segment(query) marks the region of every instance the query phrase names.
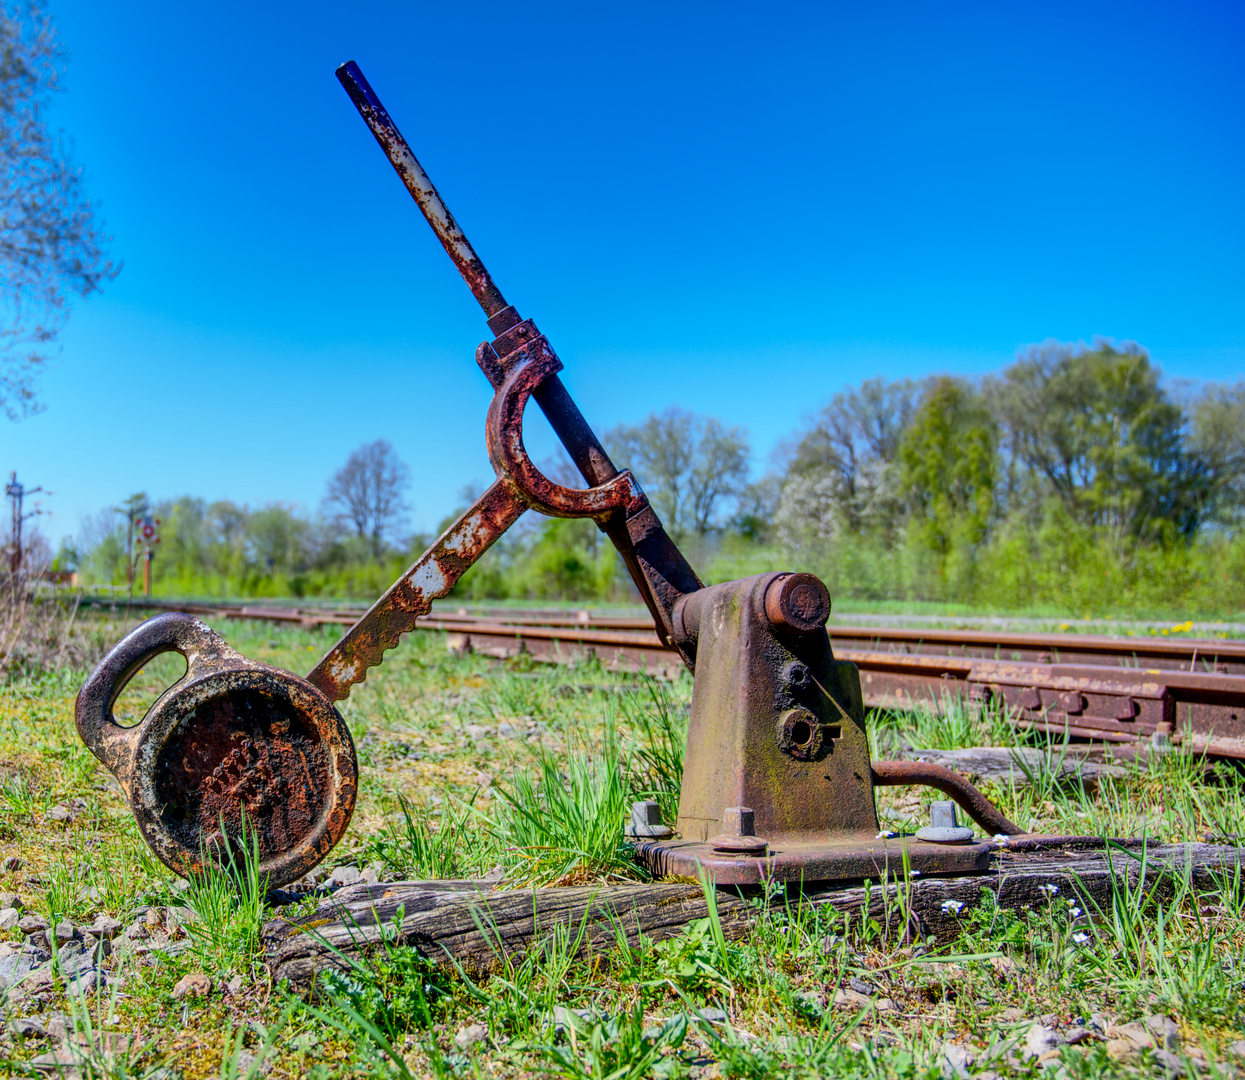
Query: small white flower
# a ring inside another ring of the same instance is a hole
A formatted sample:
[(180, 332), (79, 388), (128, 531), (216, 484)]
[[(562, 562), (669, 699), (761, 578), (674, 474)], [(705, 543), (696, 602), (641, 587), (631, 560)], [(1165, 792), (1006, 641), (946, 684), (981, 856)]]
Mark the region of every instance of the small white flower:
[(1082, 932), (1078, 932), (1072, 935), (1072, 941), (1079, 946), (1084, 946), (1091, 940), (1089, 934)]
[(1009, 839), (1008, 834), (1001, 834), (996, 834), (993, 838), (994, 841), (998, 843), (1007, 843)]
[(1053, 896), (1058, 893), (1059, 889), (1057, 885), (1053, 884), (1045, 884), (1038, 887), (1038, 890), (1050, 896)]
[(921, 872), (918, 870), (910, 870), (910, 877), (915, 877), (920, 876)]
[(882, 839), (894, 837), (896, 832), (883, 830), (876, 835), (875, 839)]
[(957, 915), (963, 907), (963, 902), (952, 900), (946, 900), (941, 904), (942, 912)]
[(1078, 906), (1074, 906), (1070, 908), (1070, 914), (1072, 918), (1079, 918), (1082, 914), (1082, 910)]

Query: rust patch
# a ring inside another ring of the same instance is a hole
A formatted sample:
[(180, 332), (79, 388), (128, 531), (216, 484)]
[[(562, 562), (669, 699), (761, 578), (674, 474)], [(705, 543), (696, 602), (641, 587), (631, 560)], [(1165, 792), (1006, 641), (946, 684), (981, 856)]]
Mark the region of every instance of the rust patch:
[(286, 702), (250, 689), (229, 691), (185, 715), (156, 758), (155, 790), (165, 827), (173, 838), (191, 850), (223, 830), (228, 837), (241, 834), (244, 817), (256, 834), (263, 860), (307, 841), (327, 807), (331, 775), (329, 755), (320, 734)]

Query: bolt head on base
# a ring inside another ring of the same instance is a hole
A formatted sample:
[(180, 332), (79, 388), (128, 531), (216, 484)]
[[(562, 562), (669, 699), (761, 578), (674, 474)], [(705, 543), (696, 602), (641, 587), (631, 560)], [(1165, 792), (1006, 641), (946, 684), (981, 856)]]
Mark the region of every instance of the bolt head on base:
[(727, 807), (724, 812), (723, 822), (724, 832), (720, 835), (711, 838), (709, 842), (716, 853), (731, 855), (764, 855), (769, 847), (766, 839), (755, 836), (754, 812), (751, 808), (741, 807)]
[(656, 839), (667, 838), (673, 835), (673, 829), (663, 824), (659, 803), (651, 800), (641, 800), (632, 803), (630, 820), (623, 833), (629, 838), (652, 838)]
[(931, 802), (931, 825), (917, 830), (916, 835), (917, 839), (928, 842), (949, 844), (966, 843), (973, 839), (973, 829), (958, 825), (956, 805), (952, 800)]

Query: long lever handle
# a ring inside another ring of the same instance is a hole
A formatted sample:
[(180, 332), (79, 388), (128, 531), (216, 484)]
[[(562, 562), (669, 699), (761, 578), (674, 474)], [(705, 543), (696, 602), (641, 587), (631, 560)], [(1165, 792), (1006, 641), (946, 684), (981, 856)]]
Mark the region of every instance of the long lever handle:
[[(519, 324), (520, 318), (508, 303), (356, 63), (350, 60), (337, 69), (336, 75), (489, 319), (490, 328), (499, 335)], [(640, 593), (653, 616), (661, 639), (673, 644), (671, 618), (673, 603), (678, 596), (702, 587), (701, 582), (666, 533), (655, 513), (648, 507), (635, 520), (612, 519), (601, 526), (620, 553)], [(552, 374), (532, 394), (589, 486), (601, 486), (619, 473), (557, 376)], [(684, 648), (677, 645), (690, 665), (692, 658)]]
[(466, 281), (489, 319), (509, 306), (465, 235), (444, 203), (435, 187), (355, 62), (349, 61), (337, 68), (336, 75), (462, 276)]
[[(506, 311), (509, 305), (394, 122), (355, 62), (350, 60), (337, 68), (336, 75), (446, 251), (490, 320)], [(556, 375), (547, 380), (534, 396), (588, 484), (598, 486), (619, 473)], [(518, 316), (514, 314), (508, 322), (518, 323)]]

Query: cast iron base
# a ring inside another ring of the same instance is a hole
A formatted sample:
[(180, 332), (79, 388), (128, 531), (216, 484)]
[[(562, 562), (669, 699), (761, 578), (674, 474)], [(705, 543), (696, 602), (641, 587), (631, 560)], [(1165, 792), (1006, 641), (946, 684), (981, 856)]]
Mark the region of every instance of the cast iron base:
[(991, 854), (999, 848), (996, 843), (941, 844), (921, 841), (911, 837), (885, 838), (868, 835), (813, 842), (772, 843), (766, 856), (733, 856), (716, 853), (710, 843), (679, 840), (656, 841), (637, 839), (634, 843), (638, 860), (656, 877), (676, 875), (699, 877), (706, 872), (713, 883), (747, 885), (766, 882), (859, 880), (903, 877), (906, 851), (908, 869), (922, 875), (974, 873), (989, 869)]

